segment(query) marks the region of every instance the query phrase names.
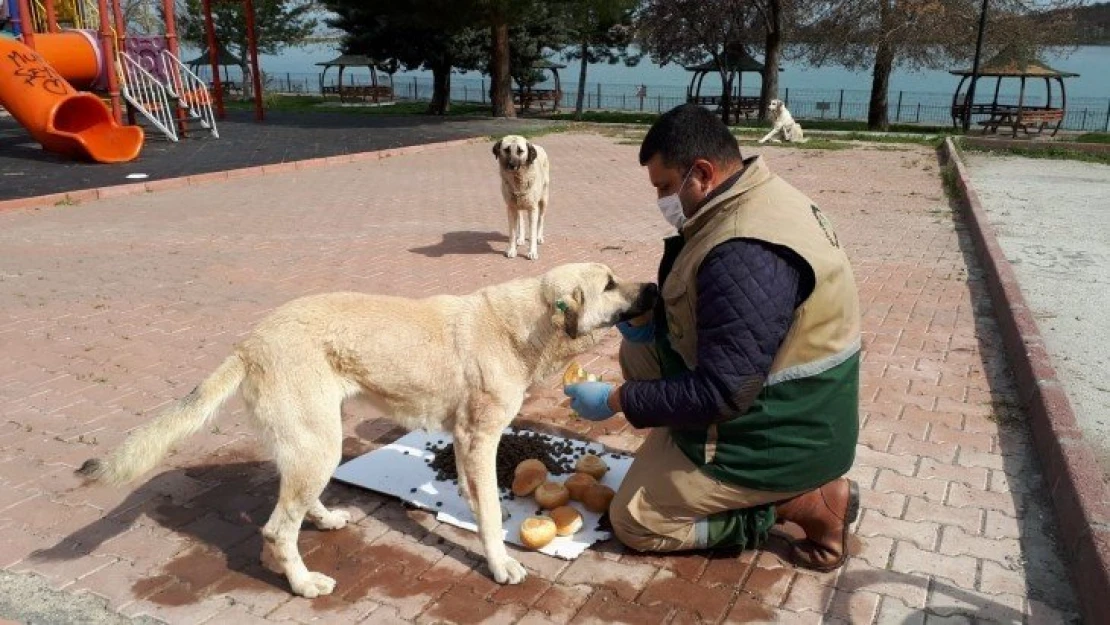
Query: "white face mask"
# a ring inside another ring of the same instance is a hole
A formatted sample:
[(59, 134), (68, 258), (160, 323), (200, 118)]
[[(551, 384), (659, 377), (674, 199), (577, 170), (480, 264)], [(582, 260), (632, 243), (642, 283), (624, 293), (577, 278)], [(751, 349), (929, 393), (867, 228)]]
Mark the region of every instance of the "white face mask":
[(683, 226), (687, 219), (685, 215), (679, 195), (689, 178), (693, 168), (691, 167), (685, 176), (679, 188), (675, 193), (657, 199), (658, 208), (666, 221), (678, 230)]

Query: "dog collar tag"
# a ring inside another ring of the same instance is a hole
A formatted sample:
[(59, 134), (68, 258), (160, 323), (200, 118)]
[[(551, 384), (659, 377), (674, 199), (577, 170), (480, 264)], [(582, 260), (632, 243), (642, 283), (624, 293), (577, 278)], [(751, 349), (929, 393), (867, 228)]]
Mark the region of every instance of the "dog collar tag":
[(568, 309), (568, 307), (564, 300), (560, 299), (555, 302), (555, 307), (561, 312), (565, 313)]

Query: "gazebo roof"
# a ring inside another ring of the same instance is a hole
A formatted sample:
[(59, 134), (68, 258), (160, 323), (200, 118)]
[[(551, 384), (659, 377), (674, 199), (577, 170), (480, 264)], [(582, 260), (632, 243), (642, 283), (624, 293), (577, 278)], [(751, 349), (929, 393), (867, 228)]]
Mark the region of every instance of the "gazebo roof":
[[(756, 72), (761, 73), (764, 69), (764, 65), (758, 61), (745, 51), (741, 50), (729, 54), (728, 59), (728, 64), (742, 72)], [(689, 66), (684, 66), (685, 70), (693, 72), (709, 72), (718, 70), (717, 65), (712, 61), (708, 61), (700, 64)]]
[[(1003, 50), (997, 55), (982, 65), (978, 71), (979, 76), (1016, 77), (1035, 77), (1039, 78), (1062, 77), (1076, 77), (1080, 74), (1055, 69), (1035, 57), (1030, 53), (1017, 47), (1010, 47)], [(958, 69), (949, 71), (955, 75), (968, 76), (972, 74), (972, 69)]]
[(565, 69), (567, 65), (555, 63), (547, 59), (541, 58), (534, 62), (531, 67), (533, 69), (551, 69), (555, 70), (560, 69)]
[[(243, 60), (229, 52), (221, 46), (219, 49), (218, 61), (218, 65), (225, 66), (239, 66), (243, 65)], [(185, 62), (185, 66), (194, 66), (207, 65), (210, 63), (209, 56), (209, 52), (206, 48), (198, 57), (192, 60)]]
[(376, 66), (378, 61), (369, 57), (364, 55), (344, 54), (329, 61), (316, 63), (317, 66), (330, 67), (335, 66), (339, 67), (356, 66)]

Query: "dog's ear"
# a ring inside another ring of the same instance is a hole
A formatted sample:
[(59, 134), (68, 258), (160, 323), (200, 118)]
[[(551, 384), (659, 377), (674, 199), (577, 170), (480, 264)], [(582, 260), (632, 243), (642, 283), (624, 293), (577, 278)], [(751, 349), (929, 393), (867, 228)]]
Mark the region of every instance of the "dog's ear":
[(492, 152), (495, 158), (499, 158), (502, 145), (502, 141), (498, 140), (492, 147)]
[(572, 339), (577, 339), (580, 334), (579, 320), (580, 312), (584, 299), (584, 293), (580, 287), (576, 287), (571, 298), (560, 298), (554, 303), (558, 313), (552, 318), (556, 325), (561, 325), (568, 336)]
[(534, 145), (530, 141), (527, 144), (528, 149), (528, 153), (527, 164), (530, 165), (535, 161), (538, 155), (537, 151)]

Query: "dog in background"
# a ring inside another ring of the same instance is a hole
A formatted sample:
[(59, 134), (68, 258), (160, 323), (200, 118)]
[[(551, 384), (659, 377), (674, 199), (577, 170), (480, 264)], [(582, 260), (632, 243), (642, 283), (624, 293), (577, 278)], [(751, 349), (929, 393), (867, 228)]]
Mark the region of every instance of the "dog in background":
[(758, 143), (763, 144), (770, 140), (778, 142), (782, 140), (789, 142), (806, 143), (801, 125), (796, 122), (782, 100), (772, 99), (768, 106), (768, 112), (774, 128), (760, 139)]
[(548, 156), (543, 148), (518, 135), (507, 135), (493, 145), (492, 151), (499, 164), (502, 194), (506, 205), (509, 225), (509, 243), (506, 253), (506, 257), (513, 258), (517, 256), (517, 246), (525, 244), (525, 218), (527, 217), (529, 239), (527, 257), (531, 261), (538, 258), (538, 244), (544, 243), (544, 222), (549, 200), (550, 172)]

